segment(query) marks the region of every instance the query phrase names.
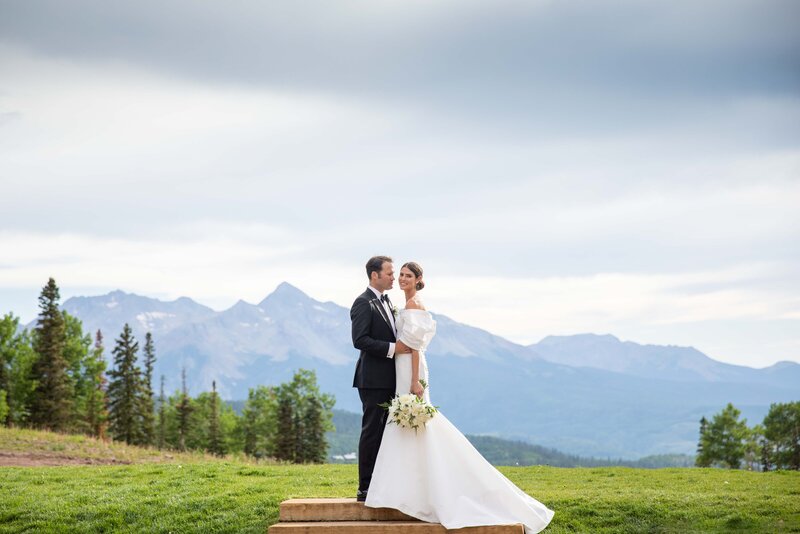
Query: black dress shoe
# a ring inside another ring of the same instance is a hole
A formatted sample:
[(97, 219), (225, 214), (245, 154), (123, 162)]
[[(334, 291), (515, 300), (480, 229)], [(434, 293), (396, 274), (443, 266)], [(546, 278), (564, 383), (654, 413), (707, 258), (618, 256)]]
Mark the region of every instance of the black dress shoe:
[(358, 489), (356, 498), (357, 502), (365, 502), (367, 497), (367, 490), (359, 490)]

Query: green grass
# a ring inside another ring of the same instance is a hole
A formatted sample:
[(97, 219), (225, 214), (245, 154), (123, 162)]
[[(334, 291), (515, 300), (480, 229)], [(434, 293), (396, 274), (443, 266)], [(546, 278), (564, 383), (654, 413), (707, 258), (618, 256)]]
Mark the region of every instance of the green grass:
[[(25, 454), (35, 457), (61, 457), (77, 459), (92, 459), (107, 463), (137, 463), (160, 462), (212, 462), (221, 460), (215, 456), (200, 452), (188, 452), (164, 451), (149, 447), (131, 446), (122, 442), (106, 441), (79, 434), (65, 434), (18, 428), (7, 428), (0, 425), (0, 451), (15, 454)], [(250, 463), (255, 463), (242, 454), (227, 455), (226, 459)]]
[[(118, 531), (175, 532), (263, 532), (277, 520), (279, 502), (294, 497), (352, 497), (358, 472), (354, 465), (299, 466), (276, 464), (255, 464), (232, 458), (220, 460), (196, 455), (173, 455), (172, 459), (153, 451), (142, 452), (142, 464), (44, 467), (0, 467), (0, 532), (99, 532)], [(547, 532), (629, 533), (744, 532), (800, 532), (800, 472), (779, 472), (762, 473), (708, 469), (561, 468), (555, 467), (500, 467), (513, 482), (557, 512)], [(52, 435), (54, 448), (63, 447), (65, 438), (41, 432), (0, 429), (0, 451), (34, 441), (41, 451)], [(97, 445), (84, 439), (83, 444), (73, 445), (70, 455), (98, 453)]]

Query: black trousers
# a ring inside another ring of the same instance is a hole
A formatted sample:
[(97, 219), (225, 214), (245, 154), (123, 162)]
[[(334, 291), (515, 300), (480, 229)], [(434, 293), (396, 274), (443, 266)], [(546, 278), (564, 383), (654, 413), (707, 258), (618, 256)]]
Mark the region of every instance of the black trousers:
[(358, 388), (359, 394), (361, 399), (363, 412), (361, 433), (359, 443), (358, 457), (359, 475), (359, 491), (368, 490), (370, 483), (377, 455), (381, 442), (385, 425), (388, 417), (387, 410), (377, 405), (391, 400), (394, 395), (394, 389), (366, 389)]

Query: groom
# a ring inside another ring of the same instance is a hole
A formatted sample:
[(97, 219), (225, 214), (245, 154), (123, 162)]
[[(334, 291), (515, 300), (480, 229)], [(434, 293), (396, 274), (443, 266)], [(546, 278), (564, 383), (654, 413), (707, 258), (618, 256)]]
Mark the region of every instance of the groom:
[(365, 501), (387, 418), (387, 410), (377, 405), (391, 400), (395, 392), (395, 367), (393, 356), (397, 353), (410, 352), (407, 346), (396, 340), (395, 318), (392, 304), (384, 292), (392, 288), (394, 280), (392, 260), (389, 256), (374, 256), (365, 265), (370, 287), (357, 298), (350, 309), (353, 346), (360, 351), (352, 386), (358, 388), (363, 414), (358, 454), (359, 472), (359, 486), (356, 498), (360, 502)]

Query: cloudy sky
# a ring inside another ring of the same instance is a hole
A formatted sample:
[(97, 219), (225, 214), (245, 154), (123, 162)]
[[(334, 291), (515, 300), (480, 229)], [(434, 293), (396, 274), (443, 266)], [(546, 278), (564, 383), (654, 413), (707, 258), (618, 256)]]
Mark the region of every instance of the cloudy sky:
[(164, 299), (187, 296), (220, 310), (241, 299), (256, 303), (285, 279), (315, 297), (348, 306), (367, 283), (362, 267), (369, 256), (385, 252), (399, 261), (418, 260), (425, 268), (427, 304), (433, 310), (525, 344), (546, 336), (592, 332), (643, 343), (693, 346), (718, 360), (760, 367), (782, 360), (800, 361), (800, 32), (797, 0), (541, 1), (404, 0), (400, 1), (73, 1), (0, 1), (0, 314), (12, 310), (25, 321), (35, 318), (37, 293), (50, 275), (57, 279), (64, 298), (119, 289)]

